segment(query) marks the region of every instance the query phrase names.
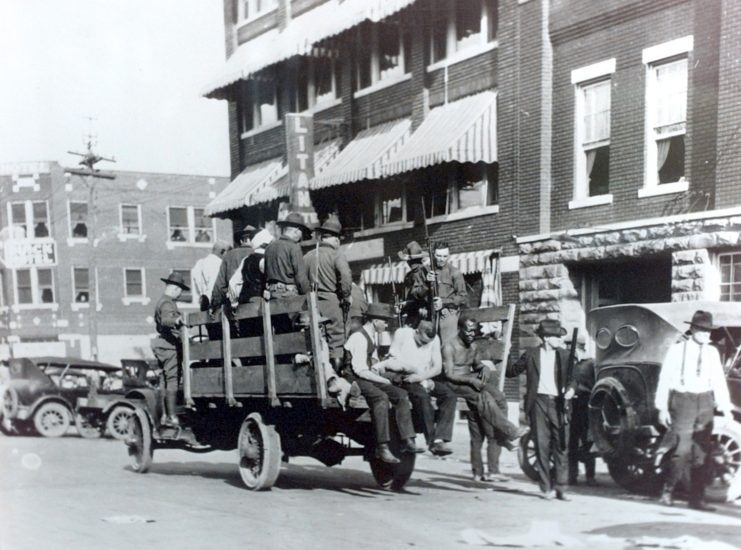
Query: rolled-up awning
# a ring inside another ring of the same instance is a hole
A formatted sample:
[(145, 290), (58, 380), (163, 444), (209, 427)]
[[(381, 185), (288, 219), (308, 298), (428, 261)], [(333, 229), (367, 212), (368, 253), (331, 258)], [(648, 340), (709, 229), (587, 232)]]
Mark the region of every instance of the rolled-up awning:
[(366, 179), (376, 179), (381, 177), (382, 167), (404, 144), (409, 137), (411, 125), (410, 119), (403, 119), (378, 125), (359, 132), (355, 138), (342, 151), (324, 172), (314, 177), (310, 182), (310, 189), (314, 190), (336, 185), (359, 181)]
[(296, 55), (309, 55), (313, 47), (319, 42), (353, 27), (367, 20), (378, 22), (412, 4), (416, 0), (330, 0), (293, 18), (284, 29), (274, 28), (239, 46), (216, 77), (203, 89), (202, 94), (208, 97), (217, 97), (216, 92), (239, 80), (248, 78), (255, 72)]
[[(378, 264), (366, 269), (361, 272), (361, 280), (364, 285), (402, 283), (406, 274), (409, 270), (407, 262), (398, 262), (390, 264)], [(487, 269), (487, 262), (496, 249), (486, 249), (477, 251), (455, 254), (451, 254), (448, 261), (452, 265), (457, 268), (464, 274), (483, 272)]]
[(383, 176), (389, 176), (446, 162), (476, 162), (492, 163), (497, 161), (496, 124), (496, 92), (486, 91), (432, 109), (422, 123), (405, 144), (383, 167)]
[(205, 207), (205, 215), (212, 216), (231, 210), (237, 209), (250, 204), (251, 195), (263, 185), (269, 185), (283, 177), (287, 172), (287, 166), (283, 164), (282, 156), (262, 162), (248, 166), (220, 193)]

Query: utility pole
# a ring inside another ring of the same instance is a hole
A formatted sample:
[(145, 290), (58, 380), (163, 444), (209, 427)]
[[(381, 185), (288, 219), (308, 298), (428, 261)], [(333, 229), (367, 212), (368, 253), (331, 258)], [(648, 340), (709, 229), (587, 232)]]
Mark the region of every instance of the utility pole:
[(115, 162), (115, 158), (105, 158), (94, 153), (92, 149), (92, 136), (88, 136), (86, 153), (80, 153), (71, 151), (67, 153), (83, 157), (78, 164), (85, 168), (68, 170), (69, 173), (84, 177), (88, 188), (88, 206), (90, 218), (90, 227), (88, 231), (88, 238), (91, 245), (88, 261), (89, 277), (88, 322), (91, 359), (98, 360), (98, 353), (97, 338), (98, 334), (97, 325), (97, 313), (98, 295), (96, 275), (96, 240), (97, 218), (95, 190), (96, 179), (106, 179), (113, 180), (116, 176), (110, 173), (102, 172), (94, 166), (101, 161)]

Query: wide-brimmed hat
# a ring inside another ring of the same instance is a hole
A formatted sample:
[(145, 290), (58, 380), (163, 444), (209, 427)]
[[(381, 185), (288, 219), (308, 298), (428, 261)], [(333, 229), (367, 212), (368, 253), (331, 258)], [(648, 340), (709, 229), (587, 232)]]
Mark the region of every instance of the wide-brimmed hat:
[(248, 224), (240, 229), (235, 230), (233, 233), (234, 237), (240, 238), (244, 235), (248, 235), (251, 236), (255, 234), (258, 230), (253, 226)]
[(340, 223), (337, 219), (332, 218), (328, 218), (322, 225), (315, 226), (315, 231), (319, 233), (325, 233), (337, 236), (341, 236), (342, 227)]
[(535, 331), (535, 334), (541, 337), (556, 336), (563, 336), (567, 334), (566, 329), (562, 327), (560, 321), (552, 319), (545, 319), (540, 321)]
[(290, 226), (297, 227), (305, 233), (311, 233), (309, 228), (304, 221), (303, 217), (299, 213), (295, 212), (290, 212), (285, 219), (276, 221), (276, 224), (280, 226)]
[(368, 304), (368, 308), (365, 314), (366, 318), (373, 319), (391, 320), (395, 318), (395, 314), (394, 309), (390, 304), (376, 303)]
[(685, 321), (685, 323), (690, 324), (691, 327), (695, 327), (707, 331), (711, 331), (717, 328), (713, 323), (713, 318), (712, 313), (703, 310), (699, 310), (694, 313), (691, 321)]
[(427, 255), (427, 251), (425, 251), (417, 241), (412, 241), (406, 245), (405, 248), (398, 252), (398, 255), (401, 260), (406, 261), (417, 259), (422, 259)]
[(166, 284), (170, 284), (175, 285), (186, 291), (190, 291), (190, 287), (186, 285), (182, 273), (172, 271), (167, 278), (161, 278), (161, 281), (165, 282)]

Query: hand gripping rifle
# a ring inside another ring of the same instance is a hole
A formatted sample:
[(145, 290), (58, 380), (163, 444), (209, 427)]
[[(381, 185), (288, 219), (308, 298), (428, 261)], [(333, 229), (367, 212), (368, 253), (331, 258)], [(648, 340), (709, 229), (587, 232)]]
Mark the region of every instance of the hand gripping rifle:
[[(430, 272), (436, 275), (435, 268), (434, 255), (428, 229), (426, 217), (426, 210), (424, 201), (424, 197), (420, 197), (422, 210), (424, 231), (425, 233), (425, 241), (428, 248), (430, 263)], [(435, 300), (438, 296), (438, 283), (436, 278), (430, 283), (430, 318), (432, 321), (435, 332), (438, 332), (438, 315), (435, 309)]]

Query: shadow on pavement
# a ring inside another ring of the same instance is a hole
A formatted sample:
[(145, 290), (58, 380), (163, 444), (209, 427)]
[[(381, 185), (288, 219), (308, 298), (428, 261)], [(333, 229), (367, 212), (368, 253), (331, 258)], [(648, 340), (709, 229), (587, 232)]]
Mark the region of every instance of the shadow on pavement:
[(736, 546), (741, 538), (741, 528), (722, 524), (681, 522), (681, 532), (678, 532), (678, 524), (674, 522), (646, 522), (642, 523), (618, 524), (592, 530), (584, 533), (596, 535), (602, 534), (614, 537), (630, 539), (638, 539), (647, 535), (657, 538), (673, 539), (681, 535), (688, 535), (701, 539), (705, 542), (720, 541)]

